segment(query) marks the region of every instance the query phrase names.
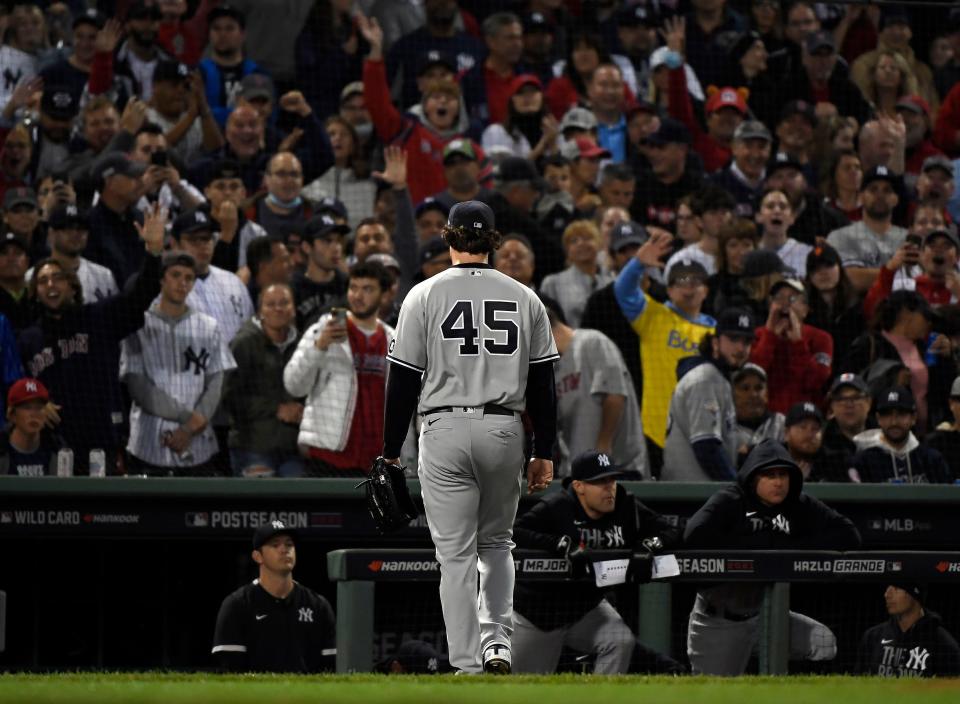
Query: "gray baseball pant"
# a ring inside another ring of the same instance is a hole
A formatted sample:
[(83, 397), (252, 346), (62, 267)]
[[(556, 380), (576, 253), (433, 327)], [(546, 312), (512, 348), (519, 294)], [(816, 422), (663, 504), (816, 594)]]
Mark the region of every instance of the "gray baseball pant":
[[(759, 642), (760, 618), (758, 614), (740, 622), (706, 614), (706, 601), (699, 593), (688, 620), (687, 650), (693, 674), (729, 676), (742, 674)], [(790, 611), (790, 658), (796, 660), (804, 659), (814, 661), (831, 660), (837, 655), (836, 637), (827, 626), (807, 616)]]
[(634, 635), (611, 604), (605, 599), (574, 624), (548, 631), (541, 630), (520, 613), (515, 611), (512, 655), (513, 659), (513, 673), (552, 673), (556, 671), (562, 648), (566, 645), (580, 652), (596, 654), (594, 674), (627, 674), (635, 644)]
[(513, 624), (513, 598), (515, 570), (512, 554), (512, 530), (523, 480), (523, 430), (519, 415), (483, 415), (483, 409), (456, 408), (451, 412), (436, 413), (424, 417), (419, 444), (419, 475), (427, 520), (440, 568), (440, 598), (447, 636), (450, 662), (453, 667), (468, 673), (482, 673), (482, 652), (494, 643), (510, 646)]

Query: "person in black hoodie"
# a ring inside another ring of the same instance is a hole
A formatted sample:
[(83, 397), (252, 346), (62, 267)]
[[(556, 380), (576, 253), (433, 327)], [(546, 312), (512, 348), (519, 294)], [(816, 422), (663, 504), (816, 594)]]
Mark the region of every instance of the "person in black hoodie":
[[(634, 635), (607, 598), (610, 589), (598, 587), (587, 563), (587, 551), (618, 550), (652, 551), (680, 546), (679, 531), (617, 484), (617, 479), (630, 474), (617, 467), (607, 454), (589, 450), (573, 460), (570, 476), (564, 480), (565, 491), (548, 496), (516, 520), (513, 536), (517, 547), (550, 551), (571, 561), (575, 574), (582, 578), (560, 583), (516, 583), (514, 603), (514, 630), (512, 636), (513, 672), (554, 673), (564, 644), (585, 652), (596, 652), (595, 674), (627, 673), (635, 645)], [(638, 566), (637, 573), (634, 581), (649, 581), (650, 572)]]
[(858, 648), (856, 670), (857, 674), (897, 677), (927, 678), (932, 677), (957, 677), (960, 673), (960, 647), (955, 639), (941, 624), (941, 617), (936, 613), (926, 609), (927, 591), (923, 584), (899, 583), (887, 585), (884, 596), (887, 611), (890, 617), (887, 621), (872, 627), (865, 632)]
[[(765, 439), (752, 450), (733, 484), (715, 493), (688, 522), (684, 534), (685, 546), (694, 549), (811, 549), (852, 550), (860, 546), (860, 535), (850, 520), (803, 492), (803, 474), (781, 443)], [(704, 587), (699, 591), (689, 618), (687, 648), (694, 674), (737, 675), (743, 672), (758, 641), (760, 625), (759, 613), (765, 584), (726, 584)], [(807, 616), (790, 611), (790, 653), (792, 658), (818, 661), (833, 659), (836, 653), (836, 638), (829, 628)]]
[(75, 273), (66, 271), (58, 261), (50, 259), (39, 262), (29, 286), (29, 298), (36, 302), (40, 316), (33, 325), (22, 332), (19, 341), (21, 355), (29, 375), (42, 381), (53, 393), (52, 401), (60, 407), (60, 423), (58, 429), (75, 453), (74, 474), (88, 474), (88, 460), (92, 450), (104, 450), (107, 473), (113, 473), (123, 446), (124, 408), (119, 379), (120, 341), (143, 326), (145, 311), (160, 292), (160, 258), (165, 234), (166, 214), (158, 207), (146, 216), (145, 225), (138, 225), (139, 234), (147, 251), (139, 272), (119, 295), (84, 304), (82, 289)]
[(884, 390), (876, 399), (875, 406), (879, 429), (867, 430), (857, 435), (854, 439), (859, 451), (853, 458), (850, 476), (853, 482), (881, 483), (953, 483), (952, 470), (938, 451), (920, 443), (911, 430), (917, 422), (917, 409), (914, 397), (910, 389), (898, 385)]

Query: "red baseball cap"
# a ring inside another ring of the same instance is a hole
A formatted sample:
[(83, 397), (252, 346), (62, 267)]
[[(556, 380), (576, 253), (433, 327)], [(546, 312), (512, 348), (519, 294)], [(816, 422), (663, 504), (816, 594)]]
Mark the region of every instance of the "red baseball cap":
[(578, 158), (589, 158), (602, 157), (607, 158), (611, 157), (611, 152), (599, 146), (590, 137), (581, 136), (574, 140), (576, 144), (578, 153)]
[(8, 392), (7, 403), (8, 407), (13, 407), (32, 400), (38, 400), (49, 401), (49, 394), (47, 389), (41, 381), (31, 378), (21, 378), (12, 385)]
[(928, 102), (921, 96), (913, 94), (901, 97), (896, 104), (896, 109), (905, 109), (917, 113), (921, 113), (930, 118), (930, 108)]
[(542, 91), (543, 89), (543, 85), (540, 79), (535, 74), (519, 74), (511, 81), (509, 93), (512, 97), (524, 87), (528, 85), (532, 85)]
[(745, 115), (749, 112), (747, 105), (741, 94), (734, 87), (724, 87), (719, 90), (709, 97), (704, 108), (708, 114), (725, 107), (732, 107), (738, 110), (741, 114)]

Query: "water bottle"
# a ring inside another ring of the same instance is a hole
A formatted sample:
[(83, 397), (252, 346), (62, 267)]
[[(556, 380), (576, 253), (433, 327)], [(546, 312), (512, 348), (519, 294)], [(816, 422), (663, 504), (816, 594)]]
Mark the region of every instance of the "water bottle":
[(72, 477), (73, 475), (74, 454), (72, 449), (68, 448), (63, 448), (58, 451), (57, 456), (57, 477)]
[(89, 477), (99, 477), (101, 478), (106, 476), (106, 460), (105, 451), (101, 449), (91, 449), (89, 455)]

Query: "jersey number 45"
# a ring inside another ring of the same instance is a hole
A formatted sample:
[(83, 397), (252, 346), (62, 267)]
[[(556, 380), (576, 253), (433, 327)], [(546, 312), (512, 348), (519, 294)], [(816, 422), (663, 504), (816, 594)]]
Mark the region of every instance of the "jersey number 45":
[[(519, 326), (516, 320), (502, 316), (506, 314), (518, 315), (518, 305), (517, 301), (485, 300), (482, 304), (482, 324), (485, 331), (482, 342), (483, 348), (488, 354), (506, 356), (515, 355), (519, 346)], [(481, 330), (475, 321), (474, 300), (461, 300), (456, 302), (445, 316), (440, 328), (443, 340), (460, 340), (459, 351), (460, 356), (476, 356), (480, 354), (480, 346), (477, 341), (481, 338)]]

